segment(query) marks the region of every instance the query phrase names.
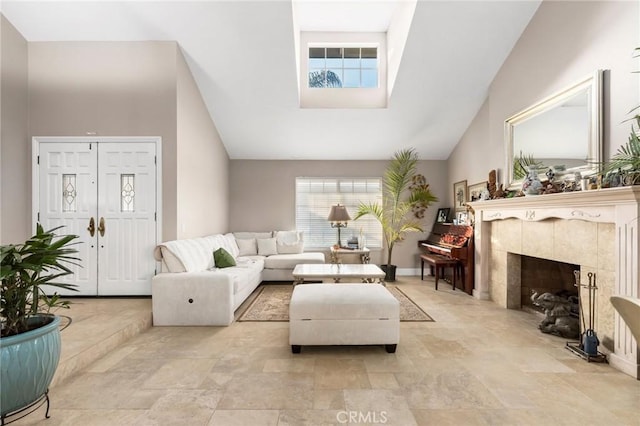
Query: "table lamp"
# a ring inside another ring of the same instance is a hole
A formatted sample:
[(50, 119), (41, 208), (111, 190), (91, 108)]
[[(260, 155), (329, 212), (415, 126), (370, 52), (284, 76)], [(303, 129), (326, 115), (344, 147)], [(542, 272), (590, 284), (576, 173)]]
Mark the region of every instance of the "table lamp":
[(327, 220), (331, 222), (331, 228), (337, 228), (338, 232), (338, 240), (337, 245), (342, 248), (340, 232), (342, 227), (347, 227), (348, 223), (347, 222), (351, 219), (347, 211), (345, 206), (338, 204), (331, 207), (330, 213)]

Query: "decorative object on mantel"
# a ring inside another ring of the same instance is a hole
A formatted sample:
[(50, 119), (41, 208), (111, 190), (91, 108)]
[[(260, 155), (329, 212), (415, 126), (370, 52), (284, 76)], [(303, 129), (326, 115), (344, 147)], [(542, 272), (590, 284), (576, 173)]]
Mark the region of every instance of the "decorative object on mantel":
[(491, 199), (498, 199), (507, 197), (508, 193), (507, 191), (504, 191), (502, 182), (501, 184), (499, 184), (498, 188), (491, 197)]
[[(487, 182), (480, 182), (469, 186), (467, 191), (468, 195), (468, 201), (477, 201), (484, 200), (485, 193), (483, 194), (487, 189)], [(488, 191), (486, 195), (488, 197)]]
[(530, 172), (531, 168), (537, 169), (545, 166), (541, 161), (535, 159), (532, 154), (524, 155), (521, 150), (518, 156), (514, 158), (513, 171), (513, 175), (515, 179), (522, 179), (528, 176)]
[(495, 169), (489, 172), (487, 184), (487, 188), (489, 192), (490, 198), (493, 199), (497, 189), (496, 185), (497, 183), (497, 173)]
[(527, 170), (528, 170), (527, 175), (524, 180), (522, 186), (522, 192), (526, 195), (540, 195), (540, 191), (544, 188), (538, 176), (538, 172), (536, 166), (529, 166)]

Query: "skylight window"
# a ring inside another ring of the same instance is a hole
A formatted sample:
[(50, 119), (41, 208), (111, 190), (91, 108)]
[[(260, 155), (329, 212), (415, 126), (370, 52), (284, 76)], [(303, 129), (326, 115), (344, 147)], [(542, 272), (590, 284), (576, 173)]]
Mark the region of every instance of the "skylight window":
[(418, 0), (350, 1), (292, 0), (293, 29), (296, 63), (296, 76), (300, 108), (386, 108), (397, 77), (406, 42)]
[(308, 54), (308, 88), (378, 88), (378, 47), (309, 47)]

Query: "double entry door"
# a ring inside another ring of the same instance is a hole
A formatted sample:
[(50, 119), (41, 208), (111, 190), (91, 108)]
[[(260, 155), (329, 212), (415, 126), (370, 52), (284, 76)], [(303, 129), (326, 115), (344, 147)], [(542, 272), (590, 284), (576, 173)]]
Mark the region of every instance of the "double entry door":
[(54, 138), (34, 138), (35, 169), (34, 178), (34, 217), (46, 230), (62, 225), (58, 233), (79, 235), (77, 246), (80, 267), (73, 267), (73, 274), (65, 277), (64, 282), (75, 284), (78, 292), (55, 289), (59, 294), (92, 296), (105, 295), (151, 295), (151, 280), (157, 266), (152, 253), (158, 239), (157, 206), (159, 175), (156, 162), (159, 149), (159, 139), (113, 141), (109, 139), (94, 141)]

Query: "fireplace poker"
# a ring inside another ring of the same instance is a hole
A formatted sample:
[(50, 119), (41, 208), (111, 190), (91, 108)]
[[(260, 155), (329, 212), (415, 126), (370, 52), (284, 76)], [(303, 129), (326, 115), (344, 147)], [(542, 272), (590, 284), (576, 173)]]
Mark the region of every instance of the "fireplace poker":
[(594, 329), (595, 323), (594, 319), (595, 313), (595, 292), (596, 288), (595, 281), (595, 274), (589, 271), (588, 276), (589, 281), (588, 288), (588, 294), (589, 306), (588, 306), (590, 318), (589, 319), (589, 327), (585, 332), (583, 336), (583, 349), (585, 353), (591, 356), (596, 356), (598, 353), (597, 349), (599, 344), (599, 341)]
[(586, 327), (584, 314), (582, 310), (581, 294), (580, 271), (578, 270), (574, 270), (575, 282), (574, 286), (577, 288), (578, 296), (578, 314), (581, 319), (582, 325), (582, 330), (586, 332)]

